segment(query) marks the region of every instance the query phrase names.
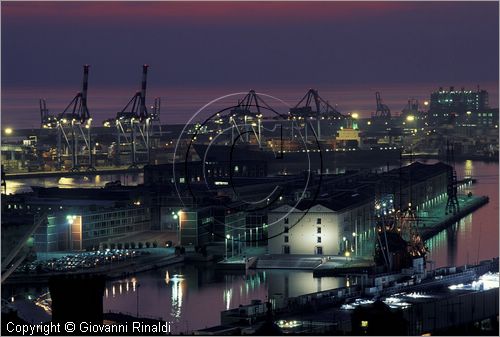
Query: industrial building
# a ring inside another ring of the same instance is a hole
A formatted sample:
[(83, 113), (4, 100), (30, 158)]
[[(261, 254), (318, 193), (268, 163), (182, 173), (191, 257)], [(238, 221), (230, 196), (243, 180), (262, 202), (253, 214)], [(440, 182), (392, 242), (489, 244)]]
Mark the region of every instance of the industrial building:
[(371, 198), (365, 195), (346, 193), (342, 193), (333, 198), (318, 200), (316, 204), (309, 208), (307, 202), (299, 202), (297, 206), (284, 205), (273, 210), (268, 213), (269, 224), (268, 229), (268, 251), (272, 254), (306, 254), (329, 255), (338, 255), (344, 252), (352, 239), (359, 233), (365, 233), (370, 230), (370, 222)]
[[(142, 203), (139, 196), (141, 192), (136, 188), (127, 188), (67, 189), (34, 187), (34, 192), (17, 195), (3, 196), (2, 205), (4, 217), (30, 216), (35, 251), (40, 252), (93, 249), (103, 243), (134, 232), (148, 230), (150, 226), (150, 209)], [(6, 231), (5, 235), (10, 235)]]
[(488, 91), (479, 89), (475, 91), (462, 89), (456, 91), (454, 87), (450, 87), (448, 91), (440, 87), (438, 91), (431, 93), (430, 104), (428, 114), (428, 122), (430, 125), (457, 124), (468, 119), (481, 117), (483, 121), (483, 114), (491, 113), (489, 108)]
[(180, 211), (176, 214), (178, 218), (179, 224), (180, 242), (182, 246), (202, 246), (215, 243), (222, 243), (228, 237), (237, 240), (243, 241), (245, 234), (246, 222), (245, 213), (236, 211), (232, 212), (225, 207), (220, 205), (215, 205), (194, 209), (189, 209)]
[(286, 205), (280, 206), (268, 212), (268, 252), (272, 254), (294, 254), (343, 255), (347, 252), (354, 255), (373, 254), (373, 240), (375, 232), (373, 215), (377, 204), (385, 197), (393, 206), (384, 205), (388, 212), (409, 207), (417, 211), (428, 205), (435, 203), (439, 196), (443, 197), (447, 189), (449, 166), (442, 163), (429, 165), (416, 162), (407, 166), (377, 175), (372, 174), (348, 176), (340, 182), (332, 182), (329, 193), (323, 194), (321, 198), (304, 200), (297, 203), (290, 202)]

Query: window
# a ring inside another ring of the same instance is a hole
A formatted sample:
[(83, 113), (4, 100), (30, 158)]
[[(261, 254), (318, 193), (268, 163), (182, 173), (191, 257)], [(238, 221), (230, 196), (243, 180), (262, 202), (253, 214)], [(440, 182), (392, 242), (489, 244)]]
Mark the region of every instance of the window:
[(317, 233), (320, 234), (321, 234), (321, 227), (317, 227)]
[(319, 246), (315, 248), (315, 254), (320, 255), (324, 254), (323, 253), (322, 247), (320, 246)]
[(317, 224), (321, 224), (321, 218), (317, 218)]
[(290, 247), (288, 245), (284, 245), (286, 246), (283, 246), (283, 253), (286, 254), (290, 254)]
[(321, 243), (322, 241), (321, 242), (321, 238), (319, 235), (317, 238), (317, 243)]
[(289, 237), (288, 236), (284, 236), (284, 242), (287, 243), (289, 242)]
[(289, 231), (289, 227), (288, 226), (284, 226), (284, 233), (288, 233)]
[(288, 218), (284, 218), (284, 224), (289, 224), (289, 219)]

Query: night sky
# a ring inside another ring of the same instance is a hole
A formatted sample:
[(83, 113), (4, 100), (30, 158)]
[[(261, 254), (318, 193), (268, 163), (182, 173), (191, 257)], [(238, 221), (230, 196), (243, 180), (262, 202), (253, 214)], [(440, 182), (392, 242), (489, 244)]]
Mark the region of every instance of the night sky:
[[(122, 107), (139, 86), (141, 64), (150, 64), (149, 88), (152, 94), (158, 94), (171, 101), (173, 111), (176, 105), (195, 111), (212, 94), (220, 94), (251, 89), (284, 92), (288, 86), (301, 93), (312, 87), (326, 90), (347, 109), (367, 110), (368, 101), (379, 88), (405, 88), (406, 92), (397, 97), (386, 89), (386, 102), (395, 104), (395, 110), (400, 109), (408, 96), (426, 94), (440, 86), (473, 87), (478, 84), (489, 90), (491, 104), (498, 107), (498, 2), (470, 2), (293, 2), (212, 3), (192, 2), (62, 2), (2, 2), (2, 120), (15, 125), (37, 126), (38, 97), (46, 97), (53, 110), (61, 110), (79, 88), (83, 63), (91, 64), (89, 104), (97, 115), (104, 116), (110, 109), (112, 115)], [(336, 92), (354, 91), (359, 93), (358, 107), (355, 99), (344, 100)], [(290, 95), (296, 102), (302, 97)]]

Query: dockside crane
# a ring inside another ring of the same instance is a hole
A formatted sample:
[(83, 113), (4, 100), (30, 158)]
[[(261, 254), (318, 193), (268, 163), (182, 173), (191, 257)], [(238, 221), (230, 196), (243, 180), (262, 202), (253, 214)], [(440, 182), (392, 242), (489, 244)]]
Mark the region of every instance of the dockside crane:
[(382, 103), (380, 92), (376, 92), (375, 94), (376, 98), (376, 111), (374, 117), (378, 117), (390, 119), (391, 117), (391, 112), (388, 106), (387, 105)]
[(40, 111), (41, 121), (41, 128), (48, 129), (53, 129), (57, 128), (57, 117), (50, 114), (46, 104), (46, 100), (41, 98), (39, 100)]
[[(84, 166), (89, 170), (95, 170), (92, 156), (93, 148), (91, 140), (91, 124), (92, 120), (87, 105), (87, 100), (89, 65), (83, 65), (83, 77), (82, 90), (76, 94), (72, 101), (68, 105), (57, 117), (57, 156), (58, 168), (61, 169), (62, 167), (63, 156), (71, 155), (71, 171), (77, 171)], [(82, 141), (84, 146), (80, 146)]]
[(249, 136), (253, 133), (259, 146), (262, 147), (262, 125), (263, 113), (267, 111), (272, 111), (275, 115), (279, 115), (268, 103), (253, 90), (250, 90), (249, 93), (239, 100), (237, 105), (230, 110), (229, 116), (229, 122), (231, 125), (231, 139), (234, 143), (237, 132), (241, 138), (243, 136), (247, 143), (249, 142)]
[[(131, 167), (138, 167), (139, 164), (145, 164), (149, 163), (151, 145), (150, 141), (151, 131), (151, 125), (153, 118), (147, 111), (146, 102), (147, 75), (149, 65), (144, 64), (142, 72), (141, 90), (136, 92), (135, 94), (121, 111), (116, 114), (115, 123), (117, 134), (117, 141), (115, 151), (115, 165), (121, 165), (121, 153), (130, 153), (131, 163)], [(159, 123), (159, 113), (156, 119)], [(157, 111), (159, 112), (159, 102)]]
[(337, 120), (339, 125), (346, 117), (335, 108), (332, 106), (318, 94), (318, 90), (310, 88), (303, 98), (289, 111), (289, 117), (292, 121), (292, 131), (293, 129), (293, 123), (297, 120), (304, 120), (306, 140), (307, 140), (307, 127), (309, 125), (309, 120), (314, 119), (316, 120), (316, 130), (311, 126), (312, 130), (316, 132), (316, 136), (319, 141), (321, 138), (321, 119)]

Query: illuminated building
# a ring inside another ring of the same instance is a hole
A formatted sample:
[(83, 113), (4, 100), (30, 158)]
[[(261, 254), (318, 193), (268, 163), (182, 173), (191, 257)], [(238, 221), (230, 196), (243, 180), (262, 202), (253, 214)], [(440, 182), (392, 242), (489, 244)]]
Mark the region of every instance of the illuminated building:
[(346, 192), (338, 194), (332, 198), (317, 201), (311, 208), (307, 207), (308, 201), (300, 202), (294, 207), (290, 205), (281, 206), (268, 213), (269, 224), (268, 229), (268, 253), (273, 254), (295, 254), (338, 255), (350, 250), (356, 251), (356, 233), (364, 233), (370, 229), (370, 223), (371, 197), (357, 193)]
[[(455, 90), (454, 87), (450, 87), (448, 91), (440, 87), (438, 91), (431, 93), (430, 105), (428, 113), (428, 123), (431, 125), (454, 124), (457, 122), (464, 120), (469, 116), (487, 112), (489, 110), (488, 93), (486, 90), (480, 90), (478, 87), (477, 91), (466, 90), (463, 88), (459, 90)], [(467, 112), (470, 112), (468, 116)]]

